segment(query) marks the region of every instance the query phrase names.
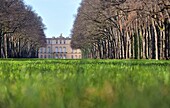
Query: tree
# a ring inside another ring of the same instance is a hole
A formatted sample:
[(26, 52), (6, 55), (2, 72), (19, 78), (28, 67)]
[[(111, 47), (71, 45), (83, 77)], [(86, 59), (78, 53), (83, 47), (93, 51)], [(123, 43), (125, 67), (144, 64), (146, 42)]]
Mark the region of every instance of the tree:
[(9, 57), (37, 57), (37, 54), (34, 52), (37, 52), (38, 48), (43, 45), (42, 42), (45, 42), (45, 36), (44, 32), (45, 28), (44, 24), (42, 23), (42, 19), (34, 12), (30, 6), (25, 5), (23, 1), (21, 0), (7, 0), (9, 1), (4, 0), (0, 0), (1, 3), (0, 8), (0, 34), (1, 32), (0, 39), (0, 57), (8, 58)]
[[(170, 28), (169, 24), (170, 20), (170, 0), (92, 0), (94, 1), (87, 0), (83, 0), (80, 7), (73, 27), (72, 38), (72, 47), (79, 46), (79, 48), (83, 49), (88, 48), (93, 58), (108, 58), (125, 59), (129, 58), (142, 59), (140, 58), (149, 59), (169, 59), (170, 55), (170, 47), (169, 43), (170, 39)], [(86, 47), (90, 45), (92, 47)]]

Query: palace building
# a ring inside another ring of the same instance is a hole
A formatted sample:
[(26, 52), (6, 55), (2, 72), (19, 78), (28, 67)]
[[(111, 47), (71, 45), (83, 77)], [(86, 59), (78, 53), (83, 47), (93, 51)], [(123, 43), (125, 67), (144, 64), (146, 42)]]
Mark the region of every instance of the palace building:
[(71, 38), (67, 37), (68, 38), (63, 37), (62, 34), (60, 36), (55, 38), (56, 37), (50, 38), (46, 38), (46, 47), (41, 47), (39, 50), (39, 55), (38, 53), (39, 58), (48, 58), (63, 59), (81, 59), (82, 57), (81, 50), (79, 49), (72, 49), (71, 46)]

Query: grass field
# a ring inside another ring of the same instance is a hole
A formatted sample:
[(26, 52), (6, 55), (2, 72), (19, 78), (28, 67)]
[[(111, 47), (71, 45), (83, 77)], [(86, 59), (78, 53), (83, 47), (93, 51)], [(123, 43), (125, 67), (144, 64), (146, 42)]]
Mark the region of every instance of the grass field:
[(166, 61), (128, 60), (51, 60), (29, 59), (10, 59), (6, 60), (2, 59), (0, 61), (0, 108), (170, 108), (170, 61)]

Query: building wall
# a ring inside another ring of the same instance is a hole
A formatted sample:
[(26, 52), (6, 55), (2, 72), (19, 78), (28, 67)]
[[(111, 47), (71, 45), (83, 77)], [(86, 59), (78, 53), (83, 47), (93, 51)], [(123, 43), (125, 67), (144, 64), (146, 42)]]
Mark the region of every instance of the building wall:
[(81, 59), (82, 57), (81, 50), (79, 49), (72, 49), (70, 44), (71, 42), (71, 38), (65, 38), (61, 36), (57, 38), (52, 37), (54, 38), (48, 38), (46, 39), (47, 43), (46, 47), (41, 47), (39, 50), (39, 58), (49, 58), (64, 59)]

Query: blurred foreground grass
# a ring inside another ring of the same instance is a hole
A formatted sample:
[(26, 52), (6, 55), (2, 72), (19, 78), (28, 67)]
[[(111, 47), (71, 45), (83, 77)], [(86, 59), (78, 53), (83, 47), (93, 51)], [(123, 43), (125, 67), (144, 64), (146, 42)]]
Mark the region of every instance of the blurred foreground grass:
[(170, 61), (156, 61), (138, 60), (140, 61), (132, 60), (51, 60), (29, 59), (11, 59), (5, 60), (1, 59), (0, 62), (0, 108), (170, 108)]

